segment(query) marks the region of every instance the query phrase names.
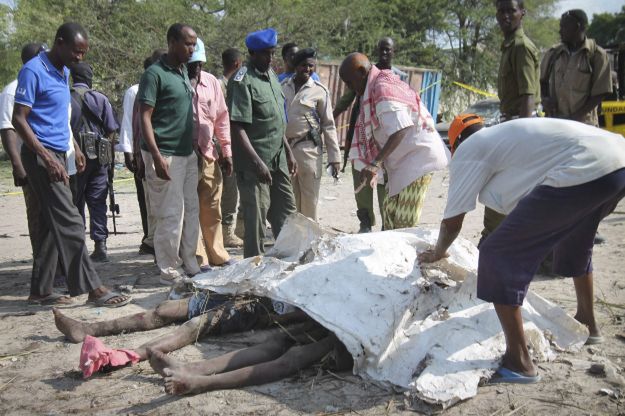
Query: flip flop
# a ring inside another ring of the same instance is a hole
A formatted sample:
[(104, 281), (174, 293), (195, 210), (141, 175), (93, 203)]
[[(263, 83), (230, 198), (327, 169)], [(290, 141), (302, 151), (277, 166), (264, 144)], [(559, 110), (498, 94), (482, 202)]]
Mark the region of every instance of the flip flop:
[[(86, 303), (88, 304), (92, 304), (98, 307), (107, 307), (114, 308), (123, 306), (128, 304), (132, 300), (132, 296), (127, 296), (114, 291), (110, 291), (110, 292), (95, 299), (88, 299)], [(110, 300), (117, 297), (122, 298), (126, 298), (125, 300), (117, 303), (106, 303)]]
[(64, 305), (68, 305), (73, 303), (70, 297), (62, 294), (54, 292), (44, 297), (37, 299), (28, 299), (28, 303), (31, 305), (35, 305), (46, 306), (55, 305), (59, 306)]
[(536, 376), (528, 376), (515, 372), (504, 367), (500, 367), (491, 378), (488, 382), (488, 384), (499, 384), (503, 383), (514, 384), (531, 384), (539, 382), (541, 380), (541, 376), (537, 374)]
[(605, 341), (604, 337), (599, 335), (600, 336), (589, 336), (586, 341), (585, 344), (586, 345), (594, 345), (601, 344)]

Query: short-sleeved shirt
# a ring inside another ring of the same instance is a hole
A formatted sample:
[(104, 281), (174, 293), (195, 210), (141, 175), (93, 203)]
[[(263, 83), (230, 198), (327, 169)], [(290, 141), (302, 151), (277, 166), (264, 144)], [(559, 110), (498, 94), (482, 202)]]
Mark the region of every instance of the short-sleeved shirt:
[[(283, 141), (286, 124), (284, 106), (284, 98), (280, 84), (272, 69), (265, 73), (260, 72), (249, 63), (239, 70), (228, 82), (227, 101), (231, 121), (241, 123), (255, 151), (263, 162), (273, 171), (286, 168), (286, 159), (283, 150), (284, 146)], [(254, 170), (253, 162), (242, 147), (240, 140), (234, 139), (232, 145), (234, 165), (236, 170)]]
[(526, 95), (533, 95), (535, 106), (540, 102), (540, 93), (539, 70), (540, 62), (538, 49), (524, 33), (523, 29), (519, 28), (511, 35), (504, 40), (501, 47), (502, 53), (498, 76), (498, 94), (500, 101), (500, 109), (502, 114), (508, 117), (518, 116), (522, 99)]
[[(280, 83), (282, 83), (285, 79), (292, 78), (295, 73), (293, 72), (284, 72), (282, 73), (281, 73), (277, 76)], [(311, 78), (315, 81), (320, 81), (320, 79), (317, 73), (313, 72), (311, 76)]]
[[(393, 151), (384, 160), (383, 164), (388, 176), (387, 192), (389, 197), (399, 194), (404, 189), (417, 179), (425, 175), (446, 167), (449, 159), (449, 154), (440, 137), (436, 131), (418, 127), (420, 122), (418, 113), (412, 111), (408, 105), (393, 101), (383, 101), (376, 105), (376, 111), (380, 123), (379, 128), (373, 130), (374, 137), (379, 147), (383, 148), (393, 134), (408, 127), (409, 132)], [(423, 107), (421, 111), (428, 111)]]
[(50, 61), (46, 52), (41, 52), (37, 57), (32, 59), (23, 66), (18, 75), (18, 83), (15, 95), (15, 103), (31, 107), (27, 120), (34, 134), (44, 147), (59, 152), (65, 152), (69, 149), (68, 140), (70, 136), (68, 114), (68, 109), (70, 105), (69, 71), (65, 66), (59, 71)]
[[(340, 152), (331, 102), (331, 97), (327, 88), (319, 82), (311, 78), (296, 92), (293, 78), (287, 78), (281, 83), (286, 102), (287, 119), (286, 138), (292, 143), (305, 137), (313, 126), (322, 132), (329, 163), (340, 163)], [(316, 157), (316, 148), (313, 149)]]
[(477, 199), (486, 206), (502, 214), (509, 214), (517, 205), (519, 201), (537, 186), (568, 187), (590, 182), (625, 166), (625, 141), (622, 136), (575, 121), (549, 118), (524, 118), (485, 128), (475, 133), (458, 147), (450, 163), (450, 176), (448, 198), (444, 218), (450, 218), (475, 209)]
[(138, 84), (135, 84), (126, 90), (123, 100), (122, 107), (122, 113), (123, 111), (119, 137), (119, 142), (115, 145), (115, 150), (119, 152), (129, 153), (133, 153), (133, 128), (132, 124), (133, 118), (133, 112), (135, 100), (138, 90)]
[[(193, 151), (193, 117), (192, 98), (193, 90), (188, 78), (186, 64), (179, 68), (173, 68), (166, 64), (166, 54), (157, 62), (149, 67), (143, 74), (140, 81), (136, 100), (154, 108), (151, 119), (157, 147), (162, 154), (168, 156), (189, 156)], [(148, 149), (144, 139), (141, 140), (141, 148), (147, 151)]]
[(14, 99), (17, 86), (17, 80), (14, 80), (5, 87), (0, 94), (0, 130), (7, 129), (14, 129), (12, 122), (12, 116), (14, 104)]
[[(586, 39), (580, 49), (571, 53), (566, 45), (560, 44), (550, 49), (545, 55), (541, 64), (541, 80), (549, 84), (549, 91), (543, 91), (543, 95), (547, 95), (555, 100), (556, 106), (556, 118), (569, 118), (582, 107), (590, 97), (608, 94), (612, 92), (611, 72), (607, 53), (591, 39)], [(583, 121), (588, 124), (598, 126), (597, 108), (594, 108), (586, 114)]]

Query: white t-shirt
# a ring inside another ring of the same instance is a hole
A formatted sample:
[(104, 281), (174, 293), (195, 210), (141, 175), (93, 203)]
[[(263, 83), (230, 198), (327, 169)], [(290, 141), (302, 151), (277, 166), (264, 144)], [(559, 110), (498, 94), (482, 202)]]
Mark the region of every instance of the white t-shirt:
[(449, 153), (437, 132), (424, 129), (417, 130), (418, 113), (412, 112), (409, 106), (398, 102), (383, 101), (377, 105), (376, 110), (380, 125), (373, 132), (374, 137), (380, 148), (384, 147), (391, 135), (405, 128), (409, 128), (410, 132), (388, 156), (383, 161), (384, 167), (388, 175), (388, 196), (393, 196), (399, 193), (417, 179), (426, 174), (445, 168), (449, 160)]
[(140, 85), (136, 84), (126, 90), (124, 96), (122, 105), (123, 107), (123, 114), (120, 131), (119, 142), (115, 147), (115, 151), (120, 152), (129, 153), (133, 153), (133, 134), (132, 123), (134, 102)]
[[(14, 129), (12, 122), (12, 117), (16, 90), (18, 81), (14, 80), (5, 87), (0, 95), (0, 129)], [(75, 161), (75, 151), (73, 143), (73, 137), (71, 127), (68, 121), (69, 137), (69, 149), (66, 153), (66, 167), (67, 171), (70, 176), (76, 174), (77, 172)], [(69, 115), (68, 120), (71, 120), (71, 103), (68, 108)], [(18, 146), (22, 147), (22, 140), (18, 136), (19, 140)]]
[(537, 186), (567, 187), (583, 184), (625, 167), (625, 137), (574, 121), (546, 118), (523, 118), (486, 128), (474, 134), (457, 148), (450, 165), (450, 184), (444, 218), (450, 218), (475, 209), (477, 199), (486, 206), (500, 213), (507, 215), (515, 208), (519, 201)]

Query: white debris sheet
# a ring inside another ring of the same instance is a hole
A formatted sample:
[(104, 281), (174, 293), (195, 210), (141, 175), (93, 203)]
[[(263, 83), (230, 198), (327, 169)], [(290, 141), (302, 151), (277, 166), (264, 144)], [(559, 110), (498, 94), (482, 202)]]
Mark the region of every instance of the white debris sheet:
[[(229, 267), (199, 275), (194, 279), (197, 287), (224, 293), (253, 293), (297, 306), (336, 335), (345, 345), (354, 358), (354, 373), (378, 382), (390, 383), (427, 402), (445, 407), (476, 395), (480, 378), (490, 376), (497, 367), (505, 348), (504, 338), (494, 308), (476, 298), (477, 248), (466, 239), (458, 239), (449, 250), (450, 257), (421, 268), (415, 255), (436, 243), (438, 231), (418, 229), (338, 236), (324, 233), (313, 223), (300, 216), (289, 219), (271, 253), (277, 257), (260, 257), (245, 259)], [(563, 310), (530, 291), (523, 306), (525, 329), (533, 354), (541, 361), (552, 360), (557, 350), (579, 350), (587, 338), (587, 330)]]

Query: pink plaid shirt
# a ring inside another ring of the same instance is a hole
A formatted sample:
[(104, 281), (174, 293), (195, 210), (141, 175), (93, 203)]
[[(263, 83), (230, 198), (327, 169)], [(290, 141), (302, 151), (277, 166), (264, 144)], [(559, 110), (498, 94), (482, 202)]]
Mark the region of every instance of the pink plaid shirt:
[(200, 79), (196, 86), (193, 99), (194, 121), (195, 126), (194, 131), (194, 139), (201, 154), (209, 161), (214, 161), (218, 159), (218, 155), (217, 150), (213, 144), (213, 137), (216, 136), (219, 141), (223, 157), (232, 157), (229, 115), (228, 110), (219, 81), (212, 75), (206, 72), (202, 71), (200, 75)]

